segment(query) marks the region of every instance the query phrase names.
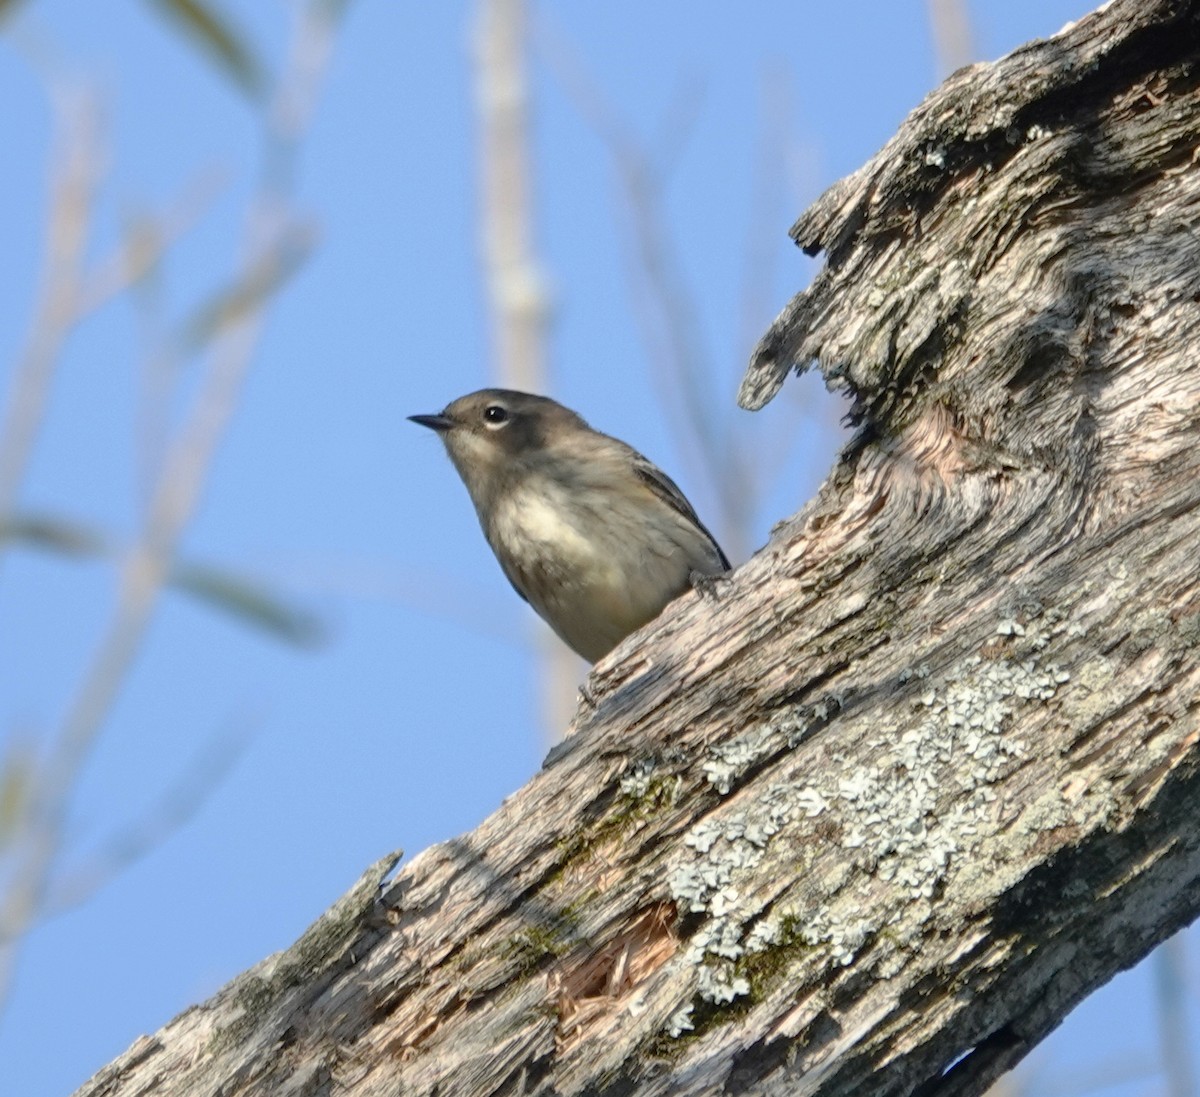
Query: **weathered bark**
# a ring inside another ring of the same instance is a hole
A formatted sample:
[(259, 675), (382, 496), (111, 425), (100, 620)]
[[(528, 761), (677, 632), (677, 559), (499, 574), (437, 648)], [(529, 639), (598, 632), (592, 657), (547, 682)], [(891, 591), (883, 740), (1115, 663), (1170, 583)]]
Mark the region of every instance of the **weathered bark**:
[(742, 391), (747, 405), (765, 403), (793, 365), (814, 362), (853, 394), (859, 432), (816, 499), (712, 596), (686, 597), (596, 668), (573, 734), (532, 781), (473, 833), (426, 851), (388, 884), (385, 861), (298, 943), (136, 1045), (80, 1093), (291, 1094), (977, 1094), (1056, 1025), (1075, 1002), (1195, 916), (1200, 906), (1197, 709), (1200, 332), (1200, 0), (1121, 0), (1048, 40), (953, 75), (865, 168), (826, 193), (793, 230), (802, 247), (827, 252), (827, 266), (763, 339)]

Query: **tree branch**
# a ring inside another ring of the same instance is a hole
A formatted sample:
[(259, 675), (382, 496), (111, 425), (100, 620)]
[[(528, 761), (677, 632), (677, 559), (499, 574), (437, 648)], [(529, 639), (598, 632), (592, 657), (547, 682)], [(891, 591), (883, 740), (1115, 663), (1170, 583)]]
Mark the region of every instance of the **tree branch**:
[(961, 71), (919, 107), (875, 159), (827, 193), (796, 225), (796, 241), (828, 256), (823, 274), (790, 304), (760, 345), (742, 390), (745, 404), (761, 406), (794, 366), (815, 363), (853, 395), (859, 431), (816, 498), (713, 595), (688, 595), (595, 667), (572, 737), (552, 752), (540, 774), (472, 833), (425, 851), (387, 886), (382, 866), (303, 939), (137, 1045), (80, 1092), (408, 1094), (978, 1094), (1058, 1024), (1074, 1003), (1192, 919), (1200, 908), (1199, 748), (1200, 472), (1198, 465), (1200, 208), (1200, 1), (1115, 0), (1102, 11), (998, 62)]

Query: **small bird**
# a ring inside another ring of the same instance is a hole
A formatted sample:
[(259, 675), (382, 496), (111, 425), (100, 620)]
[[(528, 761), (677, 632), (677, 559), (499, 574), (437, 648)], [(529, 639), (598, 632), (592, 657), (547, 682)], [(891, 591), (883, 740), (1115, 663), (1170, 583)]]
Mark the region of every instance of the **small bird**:
[(461, 397), (436, 414), (410, 416), (410, 420), (438, 432), (472, 500), (485, 535), (509, 582), (569, 647), (588, 661), (597, 661), (697, 580), (725, 574), (731, 565), (676, 484), (644, 456), (621, 441), (592, 429), (579, 415), (550, 398), (492, 387)]

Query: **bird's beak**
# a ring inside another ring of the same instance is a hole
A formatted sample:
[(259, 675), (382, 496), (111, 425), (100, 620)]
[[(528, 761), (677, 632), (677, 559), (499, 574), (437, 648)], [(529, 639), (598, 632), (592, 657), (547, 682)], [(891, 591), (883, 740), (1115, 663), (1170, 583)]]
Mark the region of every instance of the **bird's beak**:
[(448, 432), (455, 424), (453, 420), (443, 414), (423, 414), (408, 416), (409, 420), (440, 433)]

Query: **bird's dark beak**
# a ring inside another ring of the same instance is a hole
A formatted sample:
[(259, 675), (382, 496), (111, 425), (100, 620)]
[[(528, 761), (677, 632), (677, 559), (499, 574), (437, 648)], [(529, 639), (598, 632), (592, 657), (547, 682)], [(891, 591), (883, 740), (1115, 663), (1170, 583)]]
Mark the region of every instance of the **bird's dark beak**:
[(448, 431), (455, 425), (453, 420), (443, 414), (423, 414), (408, 416), (409, 420), (440, 433)]

